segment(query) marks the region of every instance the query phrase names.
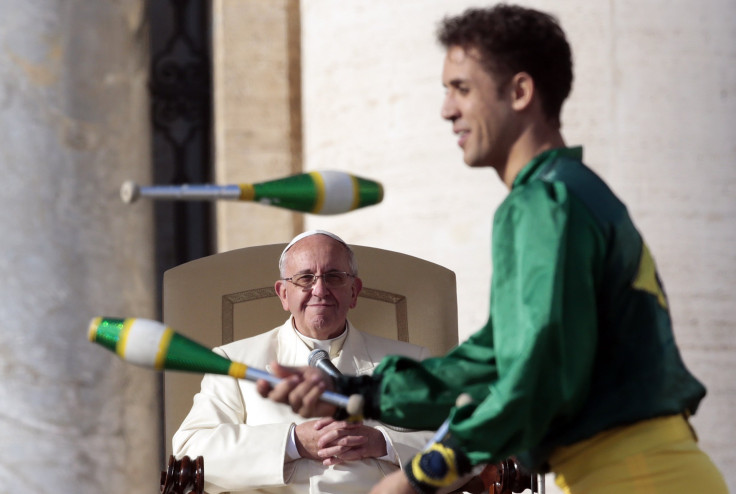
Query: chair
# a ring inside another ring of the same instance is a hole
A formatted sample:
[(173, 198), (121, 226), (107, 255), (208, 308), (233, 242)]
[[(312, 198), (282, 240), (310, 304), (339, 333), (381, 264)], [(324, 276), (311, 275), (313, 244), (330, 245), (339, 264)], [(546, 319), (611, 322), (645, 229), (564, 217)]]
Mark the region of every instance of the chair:
[[(479, 475), (472, 478), (465, 484), (457, 490), (453, 490), (450, 494), (511, 494), (524, 492), (529, 488), (532, 493), (543, 492), (538, 490), (537, 476), (529, 474), (523, 471), (512, 457), (496, 464), (488, 465)], [(163, 494), (204, 494), (204, 461), (202, 455), (193, 460), (188, 455), (178, 460), (170, 454), (167, 470), (161, 472), (161, 476), (159, 492)]]
[(198, 456), (194, 461), (188, 455), (178, 460), (172, 455), (170, 455), (167, 469), (161, 472), (159, 490), (160, 494), (204, 494), (204, 461), (202, 456)]
[[(173, 329), (209, 347), (217, 346), (267, 331), (283, 323), (289, 315), (282, 310), (273, 288), (275, 280), (279, 277), (277, 261), (286, 244), (274, 244), (239, 249), (210, 256), (186, 263), (166, 271), (163, 283), (163, 321)], [(435, 355), (443, 354), (458, 343), (456, 280), (453, 272), (439, 265), (404, 254), (365, 246), (351, 246), (355, 252), (363, 285), (357, 306), (349, 312), (349, 318), (359, 329), (386, 337), (423, 345)], [(168, 372), (164, 376), (164, 419), (166, 454), (171, 455), (171, 438), (191, 408), (193, 395), (198, 392), (202, 375)]]

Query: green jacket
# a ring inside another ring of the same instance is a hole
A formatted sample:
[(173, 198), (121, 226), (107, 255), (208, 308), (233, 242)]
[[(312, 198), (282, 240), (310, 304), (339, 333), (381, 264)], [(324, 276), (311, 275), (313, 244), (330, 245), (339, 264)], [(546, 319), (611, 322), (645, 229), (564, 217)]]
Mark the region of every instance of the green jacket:
[[(666, 298), (651, 255), (623, 205), (599, 177), (582, 163), (582, 148), (562, 148), (540, 154), (519, 173), (510, 192), (494, 216), (492, 250), (493, 268), (489, 319), (485, 326), (443, 357), (417, 362), (401, 357), (386, 357), (375, 371), (377, 392), (375, 407), (382, 421), (407, 427), (436, 429), (452, 410), (449, 432), (474, 464), (494, 462), (515, 454), (529, 467), (540, 468), (556, 446), (574, 443), (612, 427), (662, 415), (695, 411), (706, 390), (685, 368), (674, 340)], [(460, 392), (470, 393), (475, 402), (455, 410), (452, 405)]]

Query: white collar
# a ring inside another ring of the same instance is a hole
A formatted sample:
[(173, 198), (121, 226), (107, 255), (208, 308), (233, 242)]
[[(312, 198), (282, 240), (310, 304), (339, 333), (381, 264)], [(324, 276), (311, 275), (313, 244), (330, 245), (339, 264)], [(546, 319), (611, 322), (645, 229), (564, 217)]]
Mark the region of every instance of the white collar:
[(291, 318), (293, 330), (294, 328), (295, 333), (307, 346), (310, 350), (321, 349), (329, 352), (330, 358), (336, 357), (341, 351), (348, 334), (349, 325), (346, 321), (345, 329), (341, 334), (336, 337), (326, 340), (322, 340), (309, 337), (301, 333), (295, 326), (293, 317)]

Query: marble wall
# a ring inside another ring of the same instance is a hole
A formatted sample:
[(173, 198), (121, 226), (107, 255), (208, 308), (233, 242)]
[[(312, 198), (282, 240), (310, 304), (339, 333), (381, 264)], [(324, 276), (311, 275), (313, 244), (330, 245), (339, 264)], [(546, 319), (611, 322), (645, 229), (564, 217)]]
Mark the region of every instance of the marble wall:
[(97, 315), (155, 317), (153, 267), (152, 212), (149, 205), (124, 206), (117, 191), (126, 178), (146, 183), (150, 174), (147, 34), (143, 0), (121, 2), (74, 0), (13, 0), (0, 2), (0, 232), (0, 492), (65, 493), (158, 493), (160, 444), (157, 378), (152, 371), (132, 367), (87, 340), (88, 320)]

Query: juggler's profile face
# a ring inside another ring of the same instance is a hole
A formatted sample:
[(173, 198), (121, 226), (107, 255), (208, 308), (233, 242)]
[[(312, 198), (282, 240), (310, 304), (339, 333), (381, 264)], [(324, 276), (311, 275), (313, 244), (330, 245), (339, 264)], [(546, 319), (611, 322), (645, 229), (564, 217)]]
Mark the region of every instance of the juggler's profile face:
[[(299, 287), (288, 281), (280, 280), (276, 282), (275, 288), (284, 309), (292, 313), (296, 327), (303, 335), (322, 340), (329, 339), (340, 335), (345, 327), (348, 311), (356, 305), (358, 295), (362, 287), (361, 279), (352, 277), (343, 287), (327, 287), (322, 278), (318, 278), (313, 286), (309, 288)], [(344, 245), (327, 236), (317, 234), (302, 239), (289, 249), (284, 267), (286, 278), (305, 273), (320, 275), (333, 271), (340, 271), (351, 273), (347, 251)]]
[(479, 51), (474, 48), (465, 49), (459, 46), (451, 46), (447, 52), (443, 67), (442, 80), (446, 93), (441, 110), (441, 117), (453, 123), (453, 131), (458, 137), (458, 145), (463, 149), (463, 158), (466, 164), (472, 167), (490, 166), (499, 170), (506, 165), (510, 149), (517, 135), (517, 128), (514, 124), (514, 112), (511, 106), (511, 97), (503, 92), (499, 95), (498, 85), (491, 74), (481, 65)]

